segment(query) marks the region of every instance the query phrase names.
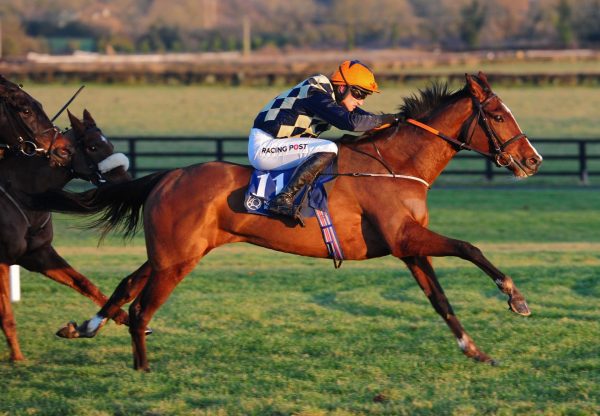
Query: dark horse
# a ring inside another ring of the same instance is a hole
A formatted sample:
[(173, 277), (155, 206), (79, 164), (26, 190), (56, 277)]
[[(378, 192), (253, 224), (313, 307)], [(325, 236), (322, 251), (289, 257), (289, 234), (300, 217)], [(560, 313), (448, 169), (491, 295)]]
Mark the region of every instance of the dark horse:
[[(451, 329), (465, 355), (479, 361), (494, 363), (492, 359), (478, 348), (463, 328), (453, 311), (436, 277), (430, 256), (455, 256), (471, 261), (489, 275), (500, 290), (507, 295), (510, 309), (521, 315), (530, 315), (526, 301), (511, 279), (489, 262), (479, 249), (467, 242), (449, 238), (428, 230), (427, 185), (434, 181), (461, 148), (473, 150), (488, 156), (520, 178), (535, 174), (543, 160), (520, 129), (509, 109), (491, 89), (484, 74), (466, 77), (466, 86), (453, 94), (443, 85), (435, 84), (417, 96), (405, 99), (402, 111), (408, 122), (369, 134), (361, 139), (339, 145), (338, 172), (357, 174), (337, 177), (330, 194), (329, 206), (346, 259), (363, 260), (391, 254), (405, 263), (435, 309)], [(122, 225), (127, 235), (136, 232), (142, 206), (148, 261), (121, 282), (106, 305), (92, 318), (77, 328), (81, 336), (93, 336), (106, 319), (114, 317), (125, 303), (135, 299), (129, 308), (135, 370), (149, 370), (144, 331), (155, 312), (167, 299), (176, 286), (209, 251), (227, 243), (245, 242), (288, 253), (323, 258), (328, 256), (316, 218), (307, 219), (305, 228), (297, 227), (294, 222), (248, 214), (242, 205), (252, 168), (221, 162), (211, 162), (155, 174), (126, 183), (77, 194), (61, 193), (40, 198), (38, 203), (52, 209), (84, 213), (104, 212), (97, 224), (106, 231)]]
[[(64, 136), (72, 142), (73, 154), (70, 165), (63, 167), (53, 167), (45, 157), (27, 157), (19, 153), (8, 156), (0, 161), (0, 245), (0, 325), (6, 337), (10, 350), (10, 359), (22, 361), (23, 357), (19, 347), (16, 330), (16, 326), (9, 299), (9, 265), (18, 264), (31, 271), (39, 272), (56, 281), (72, 288), (91, 299), (100, 306), (104, 305), (107, 299), (94, 284), (70, 266), (52, 247), (53, 231), (51, 213), (28, 210), (21, 200), (25, 193), (42, 192), (51, 189), (60, 189), (68, 182), (75, 177), (87, 180), (97, 185), (101, 183), (116, 183), (132, 179), (126, 171), (128, 162), (126, 157), (119, 153), (114, 153), (114, 147), (103, 135), (88, 112), (84, 110), (84, 118), (81, 122), (69, 112), (72, 128)], [(128, 316), (123, 312), (115, 319), (121, 323), (126, 322)]]
[(7, 153), (17, 152), (28, 156), (41, 155), (49, 157), (54, 165), (63, 165), (67, 163), (71, 152), (70, 141), (64, 138), (58, 129), (52, 123), (43, 110), (41, 104), (18, 86), (0, 75), (0, 159)]

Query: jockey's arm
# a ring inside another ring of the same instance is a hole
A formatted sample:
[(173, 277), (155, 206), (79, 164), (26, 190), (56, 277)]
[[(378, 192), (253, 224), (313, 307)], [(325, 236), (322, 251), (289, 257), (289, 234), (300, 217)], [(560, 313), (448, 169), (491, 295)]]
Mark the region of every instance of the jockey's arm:
[(393, 123), (397, 121), (396, 115), (392, 114), (383, 114), (379, 115), (368, 112), (358, 108), (351, 112), (336, 103), (329, 95), (322, 93), (315, 93), (306, 99), (307, 110), (313, 111), (315, 115), (339, 129), (349, 131), (367, 131), (384, 125)]

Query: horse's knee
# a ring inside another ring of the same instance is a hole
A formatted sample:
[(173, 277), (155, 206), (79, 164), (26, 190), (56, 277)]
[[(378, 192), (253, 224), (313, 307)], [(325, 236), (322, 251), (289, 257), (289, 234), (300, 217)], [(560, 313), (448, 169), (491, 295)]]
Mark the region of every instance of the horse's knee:
[(460, 257), (466, 259), (472, 259), (482, 257), (483, 255), (482, 251), (477, 247), (470, 243), (465, 241), (458, 241), (456, 246)]
[(16, 326), (16, 321), (15, 321), (13, 316), (7, 316), (5, 315), (0, 318), (0, 328), (7, 338), (11, 337), (16, 336), (17, 327)]
[(130, 305), (129, 310), (129, 317), (130, 327), (137, 325), (139, 323), (141, 314), (141, 306), (138, 301), (135, 301)]

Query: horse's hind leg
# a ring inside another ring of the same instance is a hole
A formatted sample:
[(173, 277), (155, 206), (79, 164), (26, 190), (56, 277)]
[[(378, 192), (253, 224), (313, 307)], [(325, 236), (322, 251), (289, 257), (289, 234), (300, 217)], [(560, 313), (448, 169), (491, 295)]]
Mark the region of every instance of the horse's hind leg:
[(147, 358), (145, 330), (153, 315), (163, 303), (167, 300), (171, 293), (177, 285), (193, 268), (198, 263), (199, 257), (159, 271), (152, 271), (147, 283), (140, 294), (135, 300), (130, 307), (130, 325), (129, 329), (132, 339), (132, 345), (134, 360), (134, 369), (138, 370), (149, 371), (149, 366)]
[(510, 309), (514, 312), (524, 316), (530, 315), (530, 311), (524, 297), (516, 287), (512, 279), (508, 276), (504, 274), (489, 261), (478, 248), (468, 242), (449, 238), (436, 233), (415, 223), (411, 226), (407, 227), (402, 237), (402, 242), (396, 245), (393, 251), (394, 255), (400, 258), (407, 256), (456, 256), (472, 262), (492, 278), (499, 289), (509, 297), (508, 302)]
[(95, 316), (78, 326), (73, 321), (59, 331), (58, 335), (70, 338), (78, 337), (87, 338), (94, 337), (108, 319), (112, 319), (117, 315), (122, 312), (121, 307), (130, 302), (138, 295), (145, 285), (151, 272), (151, 268), (147, 260), (142, 266), (122, 280), (109, 299)]
[[(81, 294), (87, 297), (99, 306), (103, 307), (107, 301), (107, 297), (86, 277), (77, 271), (60, 256), (51, 245), (47, 245), (40, 249), (29, 253), (19, 259), (20, 264), (29, 270), (41, 273), (53, 280), (74, 289)], [(128, 324), (128, 316), (126, 312), (119, 309), (110, 317), (119, 324)], [(78, 336), (70, 332), (71, 335), (64, 336), (63, 329), (58, 334), (67, 338)], [(59, 334), (63, 332), (63, 335)]]
[(5, 335), (10, 352), (10, 359), (13, 361), (23, 360), (24, 358), (19, 345), (17, 337), (16, 324), (10, 301), (9, 272), (9, 265), (2, 263), (0, 266), (0, 326)]
[(406, 264), (421, 288), (438, 314), (441, 316), (454, 334), (461, 349), (465, 355), (478, 361), (494, 364), (494, 360), (479, 349), (465, 331), (455, 314), (438, 280), (429, 258), (423, 257), (406, 257), (402, 259)]
[(104, 317), (110, 318), (119, 313), (121, 307), (136, 298), (146, 284), (151, 272), (151, 267), (147, 261), (134, 272), (121, 281), (107, 302), (97, 314)]

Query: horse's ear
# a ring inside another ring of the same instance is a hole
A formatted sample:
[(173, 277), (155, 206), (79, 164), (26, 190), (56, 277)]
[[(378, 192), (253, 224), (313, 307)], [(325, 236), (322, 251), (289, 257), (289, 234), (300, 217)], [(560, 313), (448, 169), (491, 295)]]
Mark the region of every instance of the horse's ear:
[(80, 135), (84, 134), (85, 128), (83, 124), (83, 123), (68, 110), (67, 111), (71, 126), (76, 133)]
[[(482, 102), (486, 99), (488, 95), (486, 89), (479, 83), (478, 77), (472, 76), (468, 74), (465, 74), (467, 85), (471, 94), (481, 102)], [(487, 83), (487, 79), (485, 82)]]
[(477, 76), (478, 77), (481, 84), (486, 92), (491, 92), (491, 87), (488, 81), (487, 76), (482, 72), (480, 70)]
[(91, 126), (95, 126), (96, 124), (95, 120), (92, 117), (90, 113), (87, 109), (84, 109), (83, 114), (83, 119), (84, 123)]

